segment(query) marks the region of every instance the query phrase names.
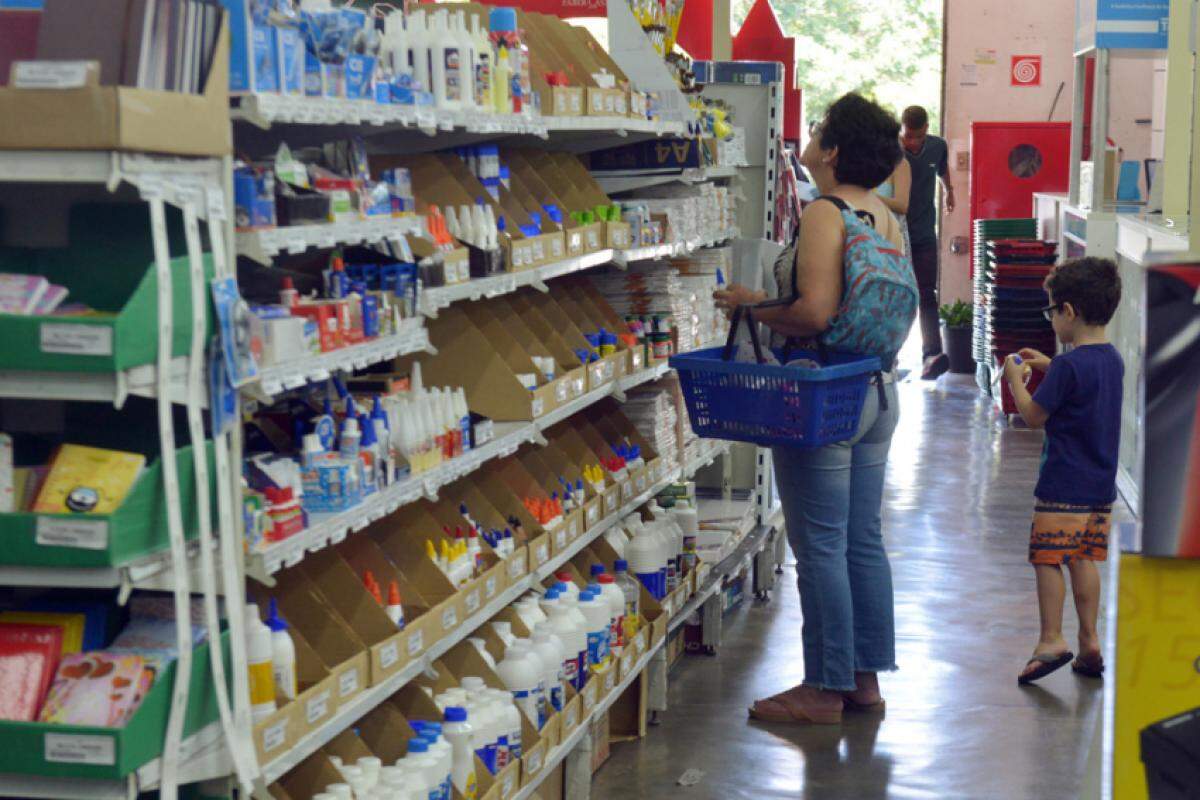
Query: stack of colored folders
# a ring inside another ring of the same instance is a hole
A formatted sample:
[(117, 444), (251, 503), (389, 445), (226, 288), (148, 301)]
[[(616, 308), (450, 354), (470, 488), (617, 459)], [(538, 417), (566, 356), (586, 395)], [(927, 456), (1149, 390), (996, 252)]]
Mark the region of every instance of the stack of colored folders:
[[(992, 385), (993, 339), (994, 331), (992, 313), (994, 301), (995, 275), (994, 250), (989, 246), (996, 240), (1012, 241), (1023, 240), (1036, 241), (1037, 231), (1037, 221), (1033, 219), (979, 219), (974, 221), (973, 277), (974, 281), (974, 316), (973, 355), (977, 364), (976, 380), (981, 390), (990, 394)], [(1006, 303), (1012, 298), (1005, 297)]]

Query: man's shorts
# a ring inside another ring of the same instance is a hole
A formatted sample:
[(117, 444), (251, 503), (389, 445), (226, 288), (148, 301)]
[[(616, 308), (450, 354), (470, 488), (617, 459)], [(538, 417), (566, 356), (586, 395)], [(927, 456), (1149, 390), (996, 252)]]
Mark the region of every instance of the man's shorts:
[(1111, 504), (1084, 506), (1040, 501), (1036, 502), (1031, 529), (1029, 552), (1029, 561), (1034, 564), (1055, 565), (1067, 564), (1074, 560), (1104, 561), (1107, 557), (1108, 543), (1111, 524)]

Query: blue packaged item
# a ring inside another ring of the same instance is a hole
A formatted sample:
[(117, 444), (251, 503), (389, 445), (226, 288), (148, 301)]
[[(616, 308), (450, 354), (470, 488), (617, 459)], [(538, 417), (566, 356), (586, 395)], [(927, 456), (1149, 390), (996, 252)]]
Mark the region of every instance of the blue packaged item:
[(269, 170), (262, 170), (246, 165), (235, 168), (233, 176), (235, 208), (235, 224), (238, 229), (251, 229), (275, 226), (274, 180), (273, 175)]
[(306, 97), (319, 97), (323, 95), (324, 91), (323, 85), (324, 77), (323, 65), (315, 54), (306, 51), (304, 57), (304, 79), (303, 92)]
[(324, 96), (331, 98), (341, 98), (345, 96), (345, 70), (343, 64), (338, 64), (322, 62), (322, 67), (324, 91)]
[(391, 87), (388, 81), (384, 80), (380, 80), (375, 83), (373, 97), (377, 104), (390, 104), (392, 101)]
[(252, 28), (252, 39), (254, 74), (254, 90), (263, 93), (277, 93), (279, 89), (279, 62), (276, 30), (273, 26), (254, 24)]
[(364, 336), (371, 338), (380, 336), (380, 322), (378, 302), (378, 297), (365, 293), (365, 286), (362, 298), (362, 323)]
[(234, 92), (246, 92), (251, 90), (252, 86), (251, 26), (252, 22), (251, 10), (246, 0), (221, 0), (221, 4), (227, 11), (230, 48), (229, 77), (229, 91)]
[(345, 95), (346, 99), (365, 100), (374, 99), (374, 76), (376, 65), (376, 59), (371, 56), (352, 54), (347, 57), (344, 68), (345, 80)]
[(277, 51), (280, 64), (280, 92), (289, 95), (305, 95), (305, 63), (306, 55), (300, 31), (293, 27), (277, 27), (276, 31), (277, 41)]

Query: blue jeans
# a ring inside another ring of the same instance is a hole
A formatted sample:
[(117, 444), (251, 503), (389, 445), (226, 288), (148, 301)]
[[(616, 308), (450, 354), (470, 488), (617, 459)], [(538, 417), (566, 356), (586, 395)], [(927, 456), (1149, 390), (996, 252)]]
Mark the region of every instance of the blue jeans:
[(781, 496), (789, 543), (795, 556), (803, 617), (804, 684), (825, 690), (848, 691), (856, 688), (855, 673), (896, 670), (892, 575), (881, 535), (882, 495), (888, 452), (900, 412), (894, 383), (885, 385), (888, 409), (880, 409), (878, 386), (870, 385), (856, 435), (851, 440), (815, 449), (776, 447), (772, 452), (778, 489)]

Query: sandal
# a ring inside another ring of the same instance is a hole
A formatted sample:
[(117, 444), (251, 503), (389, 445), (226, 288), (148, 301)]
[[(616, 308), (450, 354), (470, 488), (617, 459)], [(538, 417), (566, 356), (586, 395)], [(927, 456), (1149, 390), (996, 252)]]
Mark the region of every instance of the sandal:
[(842, 716), (841, 709), (831, 710), (823, 710), (809, 709), (799, 704), (790, 704), (785, 701), (786, 693), (781, 693), (768, 698), (757, 700), (748, 710), (749, 716), (756, 720), (766, 722), (810, 724), (837, 724), (841, 722)]
[(848, 693), (843, 695), (844, 710), (861, 713), (884, 713), (886, 710), (886, 701), (882, 698), (875, 702), (871, 703), (861, 703), (855, 700)]
[(1068, 650), (1057, 654), (1052, 653), (1034, 654), (1025, 665), (1038, 664), (1036, 668), (1030, 672), (1018, 676), (1018, 685), (1028, 685), (1054, 672), (1067, 664), (1074, 658), (1074, 654)]
[(1081, 655), (1073, 661), (1071, 668), (1073, 672), (1082, 676), (1092, 678), (1101, 678), (1104, 671), (1104, 664), (1103, 657), (1098, 653)]

